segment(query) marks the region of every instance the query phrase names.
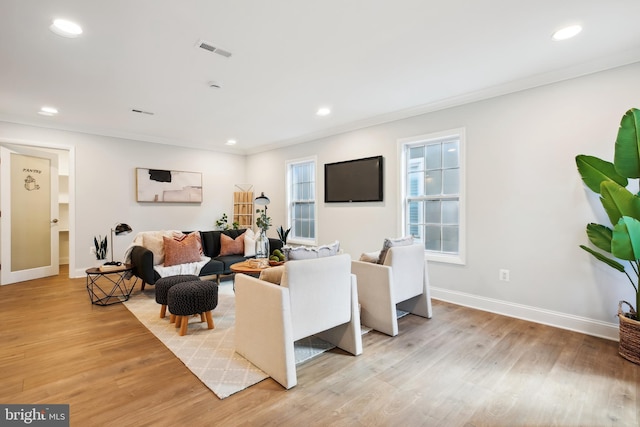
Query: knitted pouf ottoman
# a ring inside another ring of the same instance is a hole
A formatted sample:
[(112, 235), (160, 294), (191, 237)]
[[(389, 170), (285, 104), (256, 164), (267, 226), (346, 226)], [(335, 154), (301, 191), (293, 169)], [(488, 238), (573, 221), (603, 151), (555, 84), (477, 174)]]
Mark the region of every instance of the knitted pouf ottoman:
[(176, 275), (161, 278), (156, 281), (155, 286), (155, 299), (158, 304), (161, 304), (160, 317), (164, 318), (166, 314), (168, 290), (173, 286), (180, 283), (199, 280), (199, 277), (194, 275)]
[(217, 305), (218, 301), (218, 287), (215, 282), (207, 280), (196, 280), (177, 284), (170, 288), (168, 292), (168, 307), (171, 314), (176, 316), (175, 320), (176, 328), (180, 327), (180, 336), (186, 335), (189, 317), (193, 315), (200, 314), (202, 322), (206, 318), (208, 329), (213, 329), (214, 325), (211, 312)]

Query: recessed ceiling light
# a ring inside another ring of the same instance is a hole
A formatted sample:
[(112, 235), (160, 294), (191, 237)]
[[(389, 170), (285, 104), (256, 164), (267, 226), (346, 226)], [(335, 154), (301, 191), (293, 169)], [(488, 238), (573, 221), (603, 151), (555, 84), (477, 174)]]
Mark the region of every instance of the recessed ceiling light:
[(559, 41), (569, 39), (577, 35), (582, 31), (582, 27), (579, 25), (573, 25), (561, 29), (555, 32), (552, 37), (555, 40)]
[(39, 114), (47, 116), (52, 116), (58, 113), (58, 111), (57, 109), (53, 107), (43, 106), (38, 113)]
[(330, 114), (331, 112), (330, 108), (326, 107), (322, 107), (317, 110), (316, 115), (321, 116), (326, 116)]
[(73, 38), (77, 37), (82, 34), (83, 30), (79, 25), (73, 22), (67, 20), (61, 19), (55, 19), (50, 27), (49, 27), (51, 31), (61, 36), (69, 38)]
[(233, 139), (230, 139), (224, 144), (227, 145), (231, 146), (236, 144), (237, 142), (237, 141)]

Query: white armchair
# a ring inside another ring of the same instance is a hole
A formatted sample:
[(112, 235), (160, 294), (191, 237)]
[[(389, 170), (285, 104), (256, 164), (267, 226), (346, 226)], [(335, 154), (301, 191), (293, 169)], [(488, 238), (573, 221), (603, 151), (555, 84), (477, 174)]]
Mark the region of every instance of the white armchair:
[(363, 324), (376, 330), (391, 336), (398, 335), (398, 326), (396, 308), (427, 318), (432, 318), (432, 309), (427, 268), (424, 256), (424, 250), (421, 245), (412, 245), (408, 246), (398, 246), (389, 248), (383, 264), (358, 261), (352, 261), (352, 271), (357, 277), (358, 294), (361, 307), (361, 319)]
[(314, 259), (286, 262), (280, 286), (243, 274), (236, 275), (235, 282), (236, 315), (235, 334), (235, 350), (287, 389), (297, 385), (294, 348), (294, 341), (313, 335), (317, 336), (354, 355), (362, 354), (362, 344), (356, 278), (351, 272), (351, 257), (347, 254)]

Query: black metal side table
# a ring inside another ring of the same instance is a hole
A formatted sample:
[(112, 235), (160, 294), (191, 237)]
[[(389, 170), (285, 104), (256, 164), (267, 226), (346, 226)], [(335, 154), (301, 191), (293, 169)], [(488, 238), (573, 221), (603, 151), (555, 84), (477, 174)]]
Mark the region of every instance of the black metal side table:
[(137, 278), (134, 280), (127, 278), (128, 274), (132, 271), (133, 267), (129, 264), (124, 264), (114, 269), (101, 270), (97, 267), (86, 269), (86, 287), (92, 304), (104, 306), (119, 303), (128, 300), (137, 282)]

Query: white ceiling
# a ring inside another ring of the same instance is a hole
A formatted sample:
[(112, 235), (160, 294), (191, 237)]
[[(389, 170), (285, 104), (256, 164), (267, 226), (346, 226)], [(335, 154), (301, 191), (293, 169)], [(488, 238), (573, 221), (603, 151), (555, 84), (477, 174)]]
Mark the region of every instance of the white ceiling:
[[(190, 147), (244, 153), (301, 142), (336, 133), (640, 61), (640, 0), (341, 0), (234, 0), (0, 0), (0, 120)], [(48, 29), (54, 17), (70, 19), (84, 27), (83, 36), (73, 39), (60, 37)], [(577, 22), (585, 28), (576, 38), (561, 43), (550, 39), (555, 30)], [(199, 39), (233, 53), (229, 59), (196, 47)], [(37, 111), (46, 104), (60, 110), (56, 117), (40, 116)], [(324, 118), (314, 115), (319, 106), (331, 106), (332, 114)], [(239, 141), (232, 150), (224, 144), (230, 137)], [(211, 80), (221, 83), (220, 90), (208, 87)], [(155, 115), (133, 113), (132, 108), (148, 111)]]

